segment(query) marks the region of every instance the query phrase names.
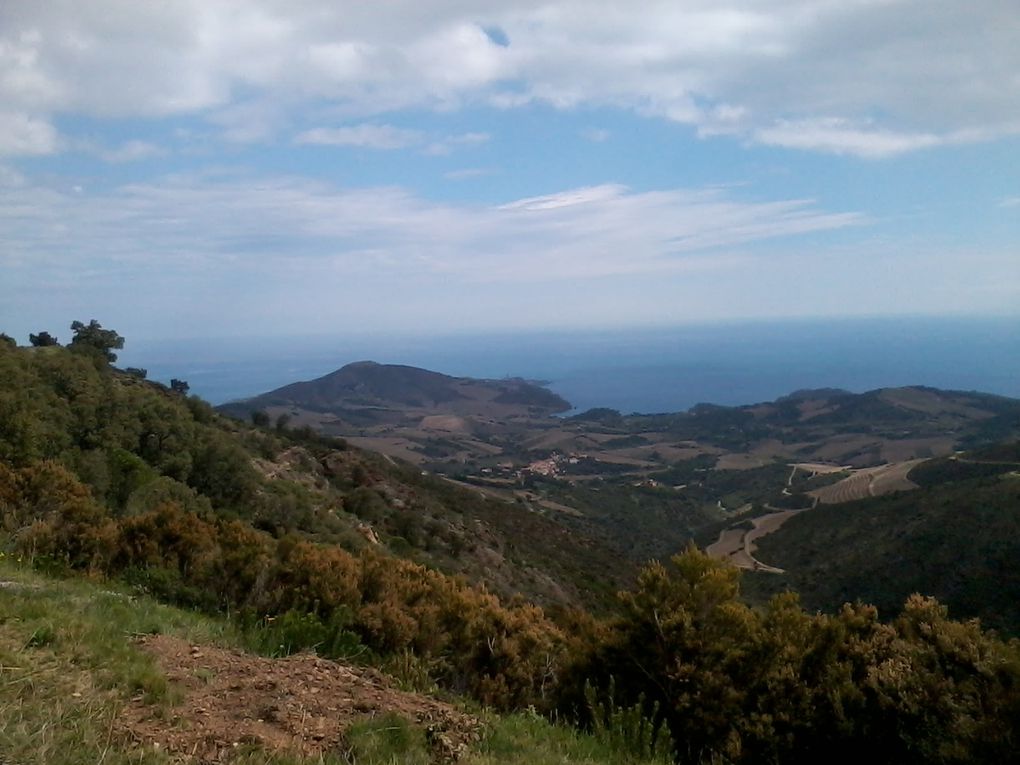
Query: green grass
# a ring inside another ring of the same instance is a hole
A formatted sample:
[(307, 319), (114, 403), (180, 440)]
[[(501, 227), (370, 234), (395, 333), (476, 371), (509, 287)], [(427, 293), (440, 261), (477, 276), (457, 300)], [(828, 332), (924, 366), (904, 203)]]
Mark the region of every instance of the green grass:
[(388, 765), (429, 765), (432, 758), (425, 731), (420, 727), (395, 714), (388, 713), (375, 718), (354, 724), (348, 730), (346, 734), (347, 751), (344, 753), (349, 763), (384, 763)]
[[(132, 638), (142, 634), (169, 633), (194, 642), (239, 647), (244, 637), (227, 622), (168, 607), (114, 585), (74, 579), (50, 579), (8, 562), (0, 562), (0, 580), (8, 584), (0, 589), (0, 762), (15, 762), (24, 765), (92, 765), (96, 763), (165, 763), (166, 757), (152, 750), (136, 751), (114, 735), (114, 722), (124, 702), (139, 695), (156, 707), (174, 705), (179, 696), (149, 656), (137, 648)], [(245, 755), (241, 762), (275, 762)]]
[(552, 724), (537, 714), (525, 712), (491, 719), (487, 733), (477, 747), (478, 751), (466, 759), (467, 765), (562, 765), (567, 763), (581, 765), (598, 765), (603, 762), (618, 765), (642, 765), (661, 761), (641, 759), (622, 752), (607, 741), (601, 741), (574, 728)]
[[(172, 634), (194, 643), (243, 649), (253, 640), (227, 621), (163, 605), (112, 583), (45, 577), (5, 558), (0, 561), (0, 665), (0, 763), (31, 765), (164, 765), (172, 761), (163, 753), (135, 748), (116, 733), (115, 721), (125, 702), (140, 695), (157, 710), (172, 707), (181, 698), (150, 657), (138, 648), (133, 638), (145, 634)], [(486, 723), (481, 739), (461, 760), (468, 765), (523, 765), (639, 763), (576, 729), (552, 724), (534, 713), (501, 716), (475, 711)], [(318, 757), (298, 759), (241, 746), (231, 760), (232, 765), (427, 765), (441, 760), (424, 729), (394, 715), (387, 714), (352, 726), (346, 733), (344, 751)]]
[(105, 593), (90, 585), (74, 582), (51, 582), (7, 564), (0, 564), (0, 580), (13, 583), (0, 590), (0, 761), (33, 764), (84, 765), (98, 763), (159, 763), (165, 760), (152, 752), (133, 754), (118, 749), (113, 739), (113, 722), (126, 694), (142, 692), (155, 700), (169, 697), (165, 677), (121, 635), (113, 634), (117, 620), (132, 610), (122, 594)]

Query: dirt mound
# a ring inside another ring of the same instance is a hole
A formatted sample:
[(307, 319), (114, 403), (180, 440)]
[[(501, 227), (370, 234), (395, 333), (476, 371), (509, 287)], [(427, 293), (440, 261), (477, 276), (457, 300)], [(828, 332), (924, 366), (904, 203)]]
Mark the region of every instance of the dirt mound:
[(201, 763), (223, 763), (239, 746), (256, 745), (266, 750), (311, 756), (344, 750), (344, 732), (351, 724), (379, 714), (394, 713), (425, 727), (438, 761), (455, 761), (479, 735), (480, 721), (434, 699), (398, 690), (381, 674), (371, 669), (342, 665), (307, 653), (282, 659), (269, 659), (209, 646), (195, 646), (178, 638), (158, 635), (141, 638), (141, 646), (154, 656), (170, 682), (183, 693), (183, 700), (168, 710), (155, 708), (139, 697), (130, 701), (117, 721), (123, 732), (143, 746), (159, 748), (181, 761)]

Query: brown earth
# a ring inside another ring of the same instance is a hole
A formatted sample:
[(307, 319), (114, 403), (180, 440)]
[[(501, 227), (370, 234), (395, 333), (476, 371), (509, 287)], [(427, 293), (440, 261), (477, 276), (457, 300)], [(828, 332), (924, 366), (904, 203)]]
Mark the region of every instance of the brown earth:
[(751, 519), (752, 529), (732, 528), (721, 531), (718, 540), (705, 549), (706, 554), (716, 559), (726, 561), (739, 568), (782, 574), (783, 570), (761, 562), (752, 554), (757, 550), (756, 541), (760, 538), (776, 531), (790, 518), (804, 510), (777, 510), (766, 515)]
[(119, 732), (143, 747), (168, 752), (175, 762), (224, 763), (239, 746), (255, 746), (268, 751), (310, 757), (345, 751), (345, 732), (351, 724), (392, 712), (424, 727), (438, 761), (455, 762), (479, 738), (480, 721), (436, 700), (396, 689), (384, 675), (372, 669), (345, 665), (304, 653), (283, 659), (269, 659), (211, 646), (195, 646), (174, 636), (145, 636), (139, 641), (144, 650), (152, 654), (174, 688), (183, 693), (182, 701), (168, 709), (152, 706), (139, 696), (127, 704), (118, 720)]

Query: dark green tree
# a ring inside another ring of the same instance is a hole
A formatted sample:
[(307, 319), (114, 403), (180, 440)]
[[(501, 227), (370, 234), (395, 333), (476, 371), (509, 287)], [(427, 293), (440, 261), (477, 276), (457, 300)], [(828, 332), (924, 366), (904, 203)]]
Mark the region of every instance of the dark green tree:
[(34, 347), (39, 347), (54, 346), (59, 344), (58, 339), (46, 331), (42, 331), (37, 334), (30, 334), (29, 336), (30, 344)]
[(17, 343), (15, 339), (5, 333), (0, 333), (0, 345), (7, 345), (11, 347), (17, 347)]
[(170, 383), (170, 387), (173, 392), (183, 395), (187, 395), (190, 389), (189, 385), (186, 381), (173, 378)]
[(113, 330), (103, 329), (100, 323), (93, 318), (87, 326), (79, 321), (75, 321), (70, 325), (74, 335), (70, 345), (74, 349), (82, 349), (98, 351), (110, 363), (116, 362), (117, 356), (112, 350), (124, 348), (124, 338)]

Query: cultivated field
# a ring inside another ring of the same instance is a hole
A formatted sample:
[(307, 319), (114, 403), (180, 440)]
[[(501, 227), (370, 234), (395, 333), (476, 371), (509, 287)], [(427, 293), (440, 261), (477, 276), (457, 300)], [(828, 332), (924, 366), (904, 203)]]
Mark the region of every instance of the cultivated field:
[(750, 520), (752, 528), (732, 528), (723, 530), (718, 540), (706, 548), (707, 554), (720, 560), (728, 561), (739, 568), (774, 573), (784, 573), (783, 570), (766, 564), (755, 558), (753, 554), (756, 550), (756, 540), (779, 529), (788, 519), (805, 510), (781, 510)]
[(882, 466), (857, 470), (850, 476), (836, 483), (808, 492), (809, 496), (815, 497), (822, 504), (836, 504), (880, 495), (896, 491), (903, 491), (913, 489), (917, 486), (906, 478), (912, 468), (924, 460), (915, 459)]

